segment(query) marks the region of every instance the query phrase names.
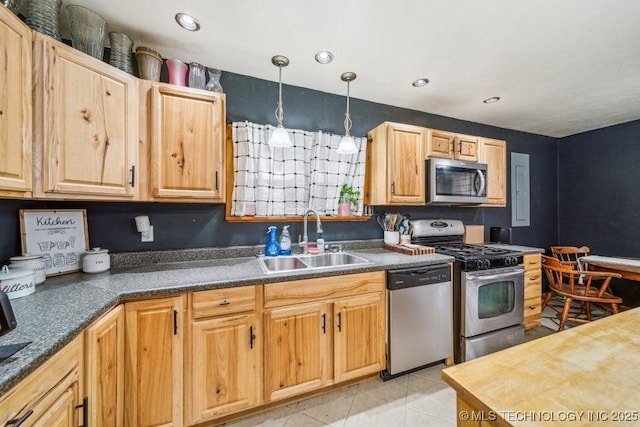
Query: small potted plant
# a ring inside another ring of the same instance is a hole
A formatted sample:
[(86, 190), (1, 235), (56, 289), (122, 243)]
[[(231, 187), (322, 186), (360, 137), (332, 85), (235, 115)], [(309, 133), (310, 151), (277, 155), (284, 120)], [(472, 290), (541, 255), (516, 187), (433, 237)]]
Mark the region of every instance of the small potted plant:
[(358, 210), (357, 209), (360, 195), (360, 191), (354, 190), (353, 187), (343, 183), (339, 197), (339, 201), (338, 216), (347, 216), (352, 215), (352, 211)]

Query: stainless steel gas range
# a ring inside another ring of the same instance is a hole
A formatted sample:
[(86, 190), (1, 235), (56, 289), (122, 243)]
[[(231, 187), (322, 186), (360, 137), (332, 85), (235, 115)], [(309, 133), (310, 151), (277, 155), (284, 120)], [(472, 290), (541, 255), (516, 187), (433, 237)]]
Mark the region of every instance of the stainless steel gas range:
[(436, 252), (454, 257), (453, 285), (454, 311), (454, 360), (458, 363), (473, 359), (523, 342), (524, 338), (523, 316), (524, 290), (524, 269), (522, 263), (522, 253), (480, 245), (463, 244), (464, 226), (460, 220), (416, 220), (412, 222), (414, 228), (412, 242), (435, 247)]

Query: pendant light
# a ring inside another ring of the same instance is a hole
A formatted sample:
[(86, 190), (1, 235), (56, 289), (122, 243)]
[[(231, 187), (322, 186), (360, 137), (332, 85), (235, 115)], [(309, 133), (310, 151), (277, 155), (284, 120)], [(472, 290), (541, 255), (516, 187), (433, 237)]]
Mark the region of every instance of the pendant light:
[(282, 106), (282, 68), (287, 66), (290, 63), (287, 57), (280, 55), (272, 56), (272, 63), (279, 68), (279, 93), (278, 102), (275, 114), (277, 121), (277, 126), (272, 132), (268, 142), (269, 146), (274, 147), (283, 148), (292, 147), (293, 145), (286, 130), (283, 128), (283, 114), (284, 114)]
[(347, 83), (346, 113), (344, 122), (345, 132), (345, 136), (343, 136), (338, 146), (337, 153), (342, 154), (354, 154), (358, 152), (355, 142), (353, 138), (350, 134), (350, 130), (352, 125), (352, 122), (350, 118), (349, 107), (349, 86), (351, 81), (355, 80), (357, 76), (354, 72), (346, 72), (341, 75), (341, 80)]

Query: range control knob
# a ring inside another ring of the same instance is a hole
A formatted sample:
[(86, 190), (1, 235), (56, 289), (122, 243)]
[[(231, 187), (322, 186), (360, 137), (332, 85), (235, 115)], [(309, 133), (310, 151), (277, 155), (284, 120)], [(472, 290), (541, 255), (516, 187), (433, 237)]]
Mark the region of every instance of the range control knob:
[(483, 259), (483, 268), (485, 269), (489, 269), (491, 265), (491, 263), (489, 259), (485, 259), (484, 261)]
[(506, 266), (510, 266), (513, 265), (512, 261), (512, 257), (507, 256), (507, 257), (504, 258), (504, 263)]
[(515, 266), (518, 265), (518, 258), (516, 256), (513, 256), (509, 257), (511, 261), (511, 265)]
[(477, 270), (482, 270), (484, 268), (483, 265), (483, 260), (476, 260), (476, 266)]

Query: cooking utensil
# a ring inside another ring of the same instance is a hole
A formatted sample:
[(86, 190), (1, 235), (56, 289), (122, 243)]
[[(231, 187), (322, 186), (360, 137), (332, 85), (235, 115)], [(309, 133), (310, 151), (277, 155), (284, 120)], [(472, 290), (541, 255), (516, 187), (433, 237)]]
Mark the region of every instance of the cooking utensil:
[(382, 218), (382, 214), (380, 214), (376, 219), (377, 222), (383, 230), (384, 231), (386, 231), (383, 216)]

